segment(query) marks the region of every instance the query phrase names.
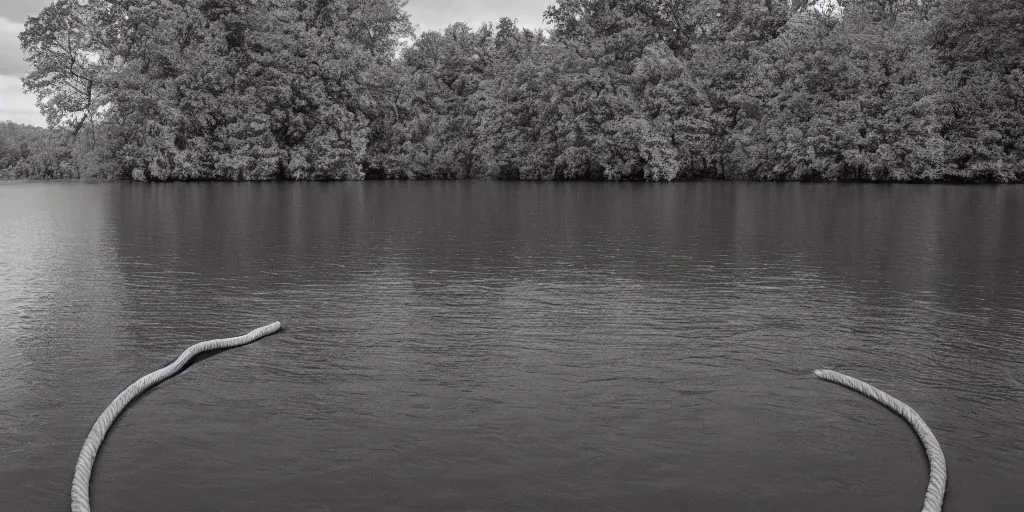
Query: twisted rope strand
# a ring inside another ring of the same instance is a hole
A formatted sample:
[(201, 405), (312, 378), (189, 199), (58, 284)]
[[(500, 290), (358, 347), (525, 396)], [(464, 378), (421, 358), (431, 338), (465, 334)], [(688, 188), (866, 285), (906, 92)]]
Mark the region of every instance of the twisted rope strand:
[(90, 512), (89, 486), (94, 462), (101, 444), (113, 423), (129, 402), (150, 388), (175, 375), (195, 356), (206, 351), (238, 347), (255, 341), (278, 331), (282, 325), (277, 321), (254, 330), (245, 335), (232, 338), (210, 340), (192, 345), (170, 364), (140, 378), (119, 394), (97, 419), (85, 441), (77, 462), (72, 484), (71, 499), (71, 512)]
[(882, 391), (862, 381), (844, 374), (830, 370), (816, 370), (814, 373), (818, 378), (838, 384), (858, 392), (872, 399), (888, 408), (903, 418), (915, 431), (925, 449), (930, 467), (930, 476), (923, 506), (922, 512), (941, 512), (946, 483), (946, 462), (938, 441), (924, 421), (910, 406)]

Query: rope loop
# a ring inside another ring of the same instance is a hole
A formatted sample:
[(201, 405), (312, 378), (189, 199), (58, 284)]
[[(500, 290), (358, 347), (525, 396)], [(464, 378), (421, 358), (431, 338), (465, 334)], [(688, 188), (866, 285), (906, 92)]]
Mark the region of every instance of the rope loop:
[(72, 484), (71, 499), (71, 512), (90, 512), (90, 483), (93, 466), (100, 446), (112, 425), (128, 403), (147, 390), (178, 373), (192, 359), (197, 355), (207, 351), (232, 348), (248, 344), (278, 331), (281, 327), (281, 323), (276, 321), (241, 336), (230, 338), (209, 340), (190, 346), (176, 360), (164, 367), (140, 378), (119, 394), (111, 404), (107, 407), (96, 421), (86, 439), (77, 462)]
[(941, 512), (946, 484), (946, 462), (938, 441), (922, 418), (908, 405), (886, 393), (868, 384), (853, 377), (831, 370), (817, 370), (813, 373), (820, 379), (842, 385), (870, 398), (890, 409), (904, 419), (915, 431), (925, 449), (930, 468), (930, 476), (923, 506), (922, 512)]

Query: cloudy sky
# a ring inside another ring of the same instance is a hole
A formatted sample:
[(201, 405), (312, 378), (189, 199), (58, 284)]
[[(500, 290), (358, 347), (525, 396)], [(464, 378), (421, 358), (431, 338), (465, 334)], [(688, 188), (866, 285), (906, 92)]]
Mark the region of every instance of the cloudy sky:
[[(12, 120), (20, 123), (45, 125), (45, 121), (34, 106), (34, 98), (22, 92), (20, 78), (28, 68), (22, 57), (17, 36), (26, 18), (35, 14), (52, 0), (0, 0), (0, 120)], [(457, 21), (464, 21), (475, 27), (485, 21), (495, 21), (504, 16), (518, 19), (521, 26), (536, 28), (542, 26), (542, 14), (546, 6), (552, 4), (556, 0), (409, 0), (406, 9), (410, 14), (413, 22), (422, 30), (439, 29)]]

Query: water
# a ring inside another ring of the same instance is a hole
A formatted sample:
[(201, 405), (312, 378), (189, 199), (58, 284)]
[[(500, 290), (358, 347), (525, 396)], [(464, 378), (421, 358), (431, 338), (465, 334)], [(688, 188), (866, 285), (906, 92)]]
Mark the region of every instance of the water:
[(66, 510), (75, 459), (92, 422), (122, 388), (199, 340), (237, 335), (279, 318), (286, 329), (271, 338), (203, 360), (130, 406), (105, 443), (92, 480), (94, 510), (338, 511), (435, 510), (859, 511), (920, 509), (927, 477), (925, 458), (909, 426), (870, 400), (812, 377), (814, 368), (836, 368), (874, 384), (917, 408), (942, 442), (951, 471), (946, 511), (1017, 511), (1024, 497), (1024, 187), (770, 184), (400, 183), (265, 184), (5, 183), (0, 191), (0, 511)]

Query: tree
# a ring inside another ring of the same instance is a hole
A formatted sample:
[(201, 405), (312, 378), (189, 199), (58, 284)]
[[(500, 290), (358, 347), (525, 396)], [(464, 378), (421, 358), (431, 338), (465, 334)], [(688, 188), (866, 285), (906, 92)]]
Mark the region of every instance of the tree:
[[(141, 180), (435, 178), (665, 180), (704, 178), (842, 180), (1024, 180), (1024, 11), (1015, 0), (754, 0), (559, 0), (543, 13), (552, 33), (522, 29), (507, 17), (474, 29), (460, 22), (415, 38), (401, 0), (58, 0), (27, 23), (21, 45), (33, 67), (23, 83), (36, 97), (54, 133), (70, 137), (46, 158), (29, 165), (41, 175), (62, 175), (70, 165), (94, 174), (124, 173)], [(24, 157), (25, 144), (7, 151), (8, 161), (29, 162)]]
[(1024, 178), (1024, 60), (1024, 10), (1016, 0), (966, 0), (957, 2), (944, 2), (938, 12), (931, 36), (945, 71), (945, 105), (950, 113), (942, 133), (948, 142), (946, 155), (961, 179), (983, 179), (999, 181), (1016, 181)]
[(493, 27), (487, 24), (475, 31), (463, 23), (455, 23), (441, 32), (432, 31), (422, 34), (402, 53), (402, 62), (410, 92), (408, 115), (404, 123), (405, 141), (400, 151), (400, 173), (406, 177), (417, 178), (466, 178), (480, 175), (480, 167), (477, 161), (476, 120), (478, 108), (475, 103), (482, 81), (487, 78), (495, 46)]
[(118, 147), (116, 154), (136, 179), (298, 179), (361, 178), (370, 119), (380, 111), (373, 75), (365, 70), (390, 64), (399, 38), (412, 30), (399, 0), (296, 0), (288, 2), (273, 0), (113, 0), (83, 4), (68, 0), (60, 0), (31, 21), (22, 37), (35, 66), (25, 84), (38, 92), (55, 123), (74, 115), (76, 132), (87, 119), (93, 121), (99, 111), (107, 118)]
[(94, 34), (94, 19), (88, 6), (83, 6), (74, 0), (58, 0), (43, 9), (38, 16), (28, 18), (24, 31), (19, 34), (22, 50), (31, 68), (23, 79), (24, 88), (37, 96), (37, 103), (49, 126), (55, 128), (68, 127), (76, 137), (87, 123), (95, 127), (96, 119), (106, 100), (98, 83), (102, 68), (100, 62), (101, 51)]
[(934, 53), (923, 43), (925, 34), (922, 19), (883, 16), (889, 7), (873, 3), (848, 3), (841, 18), (811, 13), (804, 23), (793, 23), (783, 35), (764, 48), (756, 72), (743, 87), (751, 93), (750, 113), (737, 131), (737, 154), (742, 176), (769, 179), (825, 179), (916, 180), (941, 178), (944, 168), (939, 82)]

